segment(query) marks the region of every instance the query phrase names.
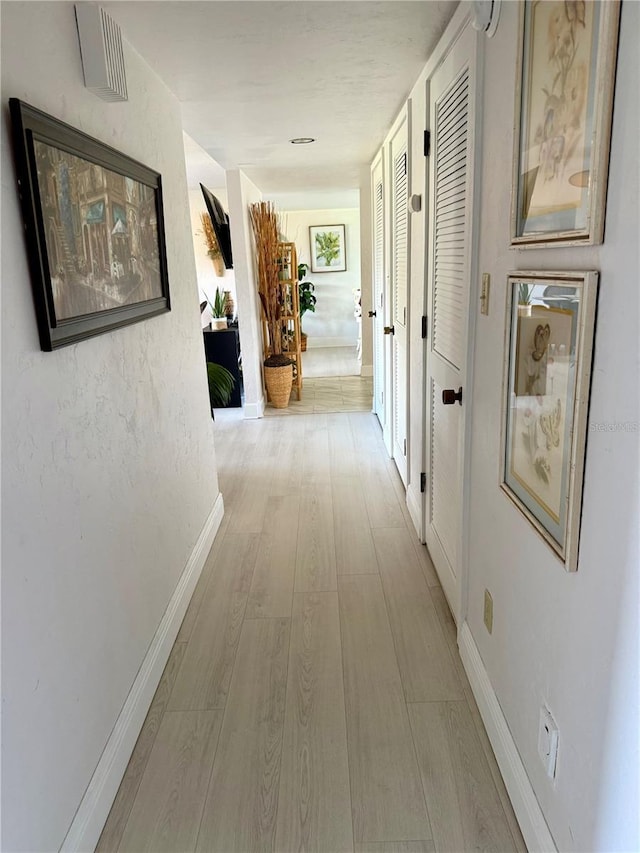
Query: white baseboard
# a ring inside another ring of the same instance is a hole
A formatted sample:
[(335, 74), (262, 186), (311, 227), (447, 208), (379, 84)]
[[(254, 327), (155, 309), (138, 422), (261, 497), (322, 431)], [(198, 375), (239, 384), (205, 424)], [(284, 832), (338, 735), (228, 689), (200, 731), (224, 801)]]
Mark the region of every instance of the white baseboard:
[(556, 847), (502, 711), (467, 622), (463, 622), (458, 637), (460, 655), (508, 793), (529, 853), (556, 853)]
[(421, 543), (423, 541), (422, 522), (423, 514), (421, 493), (410, 483), (407, 489), (406, 498), (407, 496), (407, 507), (418, 537)]
[(243, 409), (243, 415), (245, 419), (258, 419), (264, 417), (265, 405), (265, 399), (262, 395), (261, 398), (255, 403), (245, 403)]
[(219, 494), (205, 523), (138, 672), (62, 845), (60, 852), (94, 850), (110, 810), (182, 622), (187, 608), (224, 514), (223, 496)]
[(357, 344), (357, 334), (353, 337), (342, 337), (338, 336), (332, 337), (317, 337), (309, 336), (307, 340), (307, 347), (311, 349), (332, 347), (348, 347), (354, 349), (354, 354)]
[(391, 439), (391, 430), (387, 423), (383, 427), (383, 442), (388, 454), (389, 458), (393, 458), (393, 455)]
[(373, 364), (362, 364), (361, 367), (360, 375), (364, 377), (373, 377)]

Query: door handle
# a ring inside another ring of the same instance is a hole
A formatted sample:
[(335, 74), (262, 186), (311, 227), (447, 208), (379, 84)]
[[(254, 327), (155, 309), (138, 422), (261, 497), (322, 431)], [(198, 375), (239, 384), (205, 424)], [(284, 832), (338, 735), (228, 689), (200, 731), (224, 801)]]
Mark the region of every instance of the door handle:
[(375, 317), (377, 316), (377, 312), (375, 310), (372, 310), (368, 311), (368, 317), (371, 318)]
[(442, 391), (442, 401), (444, 405), (453, 405), (456, 401), (462, 406), (462, 387), (460, 387), (456, 393), (454, 389), (448, 389)]
[(393, 324), (392, 326), (385, 326), (383, 330), (385, 335), (394, 335), (395, 331)]

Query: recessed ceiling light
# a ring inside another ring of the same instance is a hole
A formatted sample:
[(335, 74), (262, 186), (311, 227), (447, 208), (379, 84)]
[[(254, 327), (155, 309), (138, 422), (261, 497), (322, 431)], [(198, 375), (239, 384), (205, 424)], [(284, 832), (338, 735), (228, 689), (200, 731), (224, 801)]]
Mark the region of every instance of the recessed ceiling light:
[(299, 138), (294, 138), (290, 140), (291, 144), (299, 145), (312, 143), (316, 141), (315, 138), (307, 137), (297, 137)]

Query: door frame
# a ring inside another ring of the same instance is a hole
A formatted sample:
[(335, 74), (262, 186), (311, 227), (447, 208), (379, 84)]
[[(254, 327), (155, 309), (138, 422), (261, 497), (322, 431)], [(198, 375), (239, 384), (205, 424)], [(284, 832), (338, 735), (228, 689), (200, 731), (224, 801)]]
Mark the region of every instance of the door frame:
[[(463, 453), (463, 464), (460, 479), (461, 490), (460, 527), (458, 545), (459, 601), (448, 603), (459, 630), (464, 624), (468, 610), (469, 547), (471, 447), (471, 429), (473, 409), (474, 376), (473, 372), (476, 330), (476, 318), (479, 307), (479, 219), (481, 184), (482, 146), (482, 105), (484, 37), (472, 28), (471, 15), (467, 8), (461, 6), (455, 13), (426, 66), (426, 129), (431, 130), (430, 121), (432, 100), (431, 81), (467, 27), (471, 29), (473, 37), (473, 54), (470, 64), (473, 76), (473, 141), (470, 160), (470, 187), (472, 202), (469, 223), (469, 293), (462, 437), (459, 450)], [(426, 192), (428, 214), (426, 218), (424, 299), (428, 322), (428, 336), (425, 342), (422, 412), (422, 441), (427, 483), (422, 502), (422, 540), (426, 541), (430, 495), (429, 485), (430, 433), (427, 411), (430, 344), (432, 333), (432, 284), (430, 270), (433, 235), (432, 227), (433, 199), (432, 163), (430, 156), (426, 171)]]
[[(378, 418), (384, 436), (388, 424), (387, 409), (387, 398), (388, 384), (387, 377), (386, 340), (377, 334), (386, 323), (385, 313), (387, 302), (386, 294), (387, 286), (387, 237), (386, 206), (387, 198), (385, 145), (383, 145), (377, 153), (371, 165), (370, 183), (371, 187), (371, 245), (372, 249), (371, 304), (376, 313), (376, 317), (372, 319), (372, 334), (373, 386), (373, 402), (372, 409)], [(381, 305), (376, 304), (375, 282), (376, 268), (375, 252), (376, 248), (376, 218), (375, 175), (379, 168), (382, 184), (382, 201), (383, 205), (382, 220), (382, 278)], [(376, 392), (380, 387), (383, 393), (383, 397), (379, 412), (377, 407)], [(378, 377), (376, 368), (378, 363), (377, 356), (379, 349), (382, 366), (382, 375)]]

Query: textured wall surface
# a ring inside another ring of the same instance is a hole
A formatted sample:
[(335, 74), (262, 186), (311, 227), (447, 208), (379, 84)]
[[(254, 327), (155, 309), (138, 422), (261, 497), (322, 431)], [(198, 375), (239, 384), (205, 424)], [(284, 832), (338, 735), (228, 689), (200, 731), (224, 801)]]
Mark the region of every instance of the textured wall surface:
[[(211, 422), (199, 322), (198, 297), (185, 177), (180, 111), (177, 101), (130, 47), (125, 45), (130, 101), (108, 105), (84, 89), (73, 3), (2, 3), (2, 523), (3, 850), (57, 850), (63, 840), (161, 618), (218, 493)], [(162, 173), (172, 312), (50, 353), (40, 352), (8, 136), (7, 100), (17, 96), (144, 163)]]

